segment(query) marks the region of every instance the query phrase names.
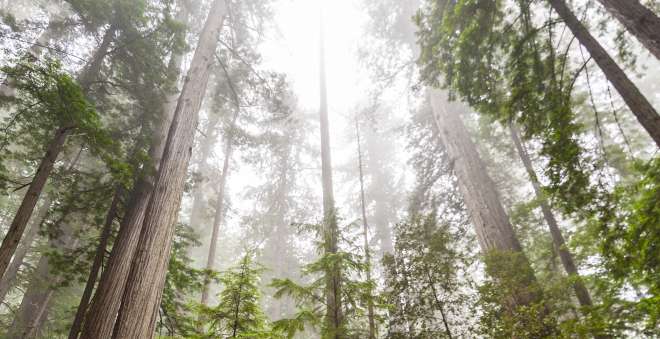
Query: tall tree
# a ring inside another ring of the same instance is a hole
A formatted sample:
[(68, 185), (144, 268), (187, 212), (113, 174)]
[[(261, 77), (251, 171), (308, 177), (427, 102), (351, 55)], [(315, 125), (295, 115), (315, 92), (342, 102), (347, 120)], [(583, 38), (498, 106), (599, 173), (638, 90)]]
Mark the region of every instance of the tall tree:
[[(371, 271), (371, 253), (369, 241), (369, 228), (367, 218), (365, 192), (361, 142), (358, 117), (356, 115), (355, 122), (355, 129), (357, 145), (358, 164), (359, 170), (360, 194), (360, 203), (362, 215), (363, 231), (363, 243), (365, 256), (366, 276), (368, 284), (371, 284), (372, 280)], [(372, 295), (371, 290), (368, 296), (367, 304), (369, 327), (369, 339), (376, 339), (376, 330), (375, 321), (373, 300), (371, 300)]]
[[(120, 223), (119, 230), (110, 254), (107, 264), (100, 277), (96, 291), (90, 305), (80, 336), (82, 338), (111, 337), (116, 317), (121, 305), (121, 300), (126, 284), (127, 279), (143, 225), (145, 213), (153, 192), (155, 176), (159, 168), (168, 133), (175, 110), (176, 96), (179, 91), (176, 85), (180, 75), (184, 52), (181, 48), (173, 50), (167, 70), (169, 86), (165, 89), (167, 97), (161, 104), (148, 153), (149, 159), (148, 165), (142, 173), (138, 174), (128, 199), (126, 211)], [(186, 24), (189, 16), (188, 9), (190, 5), (187, 1), (182, 1), (178, 16), (179, 22)]]
[(147, 208), (135, 258), (133, 260), (115, 329), (115, 337), (132, 337), (149, 338), (153, 337), (156, 317), (164, 283), (174, 229), (174, 223), (177, 216), (185, 181), (185, 177), (198, 120), (198, 115), (209, 79), (209, 72), (227, 10), (228, 2), (221, 0), (214, 0), (203, 29), (179, 98), (167, 139), (151, 199)]
[[(336, 254), (338, 250), (338, 238), (339, 234), (335, 208), (333, 188), (330, 142), (327, 96), (325, 47), (325, 29), (321, 12), (320, 35), (320, 124), (323, 202), (323, 233), (324, 253), (329, 254)], [(326, 303), (326, 322), (329, 338), (342, 338), (344, 321), (342, 310), (341, 274), (339, 265), (335, 264), (330, 266), (325, 274), (326, 289), (325, 293)]]
[(624, 27), (640, 41), (656, 58), (660, 60), (660, 18), (650, 9), (645, 6), (638, 0), (619, 1), (615, 0), (598, 0), (609, 12), (622, 23)]
[[(215, 261), (220, 228), (222, 223), (225, 210), (224, 205), (226, 184), (229, 173), (229, 167), (234, 146), (234, 137), (236, 125), (236, 121), (239, 115), (240, 107), (238, 101), (236, 101), (236, 107), (229, 129), (226, 133), (225, 138), (225, 148), (223, 165), (217, 192), (215, 211), (213, 222), (212, 232), (207, 259), (206, 269), (210, 271), (215, 269)], [(206, 279), (202, 292), (201, 301), (202, 305), (207, 305), (211, 280)], [(233, 99), (238, 100), (237, 96)]]
[[(99, 125), (98, 116), (93, 108), (87, 101), (83, 93), (100, 73), (101, 65), (113, 40), (114, 28), (110, 27), (106, 32), (102, 41), (84, 70), (79, 76), (80, 86), (73, 81), (68, 75), (62, 73), (51, 65), (43, 69), (37, 69), (27, 64), (19, 65), (14, 76), (24, 77), (21, 84), (17, 84), (18, 88), (28, 93), (36, 101), (32, 106), (44, 105), (44, 109), (56, 128), (30, 184), (0, 247), (0, 276), (4, 276), (11, 259), (14, 254), (40, 196), (69, 135), (77, 130), (89, 133), (92, 139), (99, 138), (98, 131)], [(43, 84), (39, 86), (31, 86), (32, 81)]]
[(613, 85), (619, 93), (639, 122), (655, 142), (658, 147), (660, 147), (660, 116), (648, 100), (607, 52), (573, 13), (564, 0), (547, 0), (581, 44), (585, 47), (591, 56), (601, 69), (607, 78)]
[[(494, 183), (486, 171), (477, 149), (461, 119), (460, 113), (467, 111), (460, 103), (450, 104), (446, 93), (439, 90), (432, 90), (430, 96), (433, 113), (441, 141), (445, 148), (451, 161), (482, 252), (486, 256), (492, 253), (496, 255), (501, 254), (512, 255), (508, 263), (503, 263), (511, 270), (519, 274), (518, 286), (512, 287), (513, 291), (507, 306), (510, 312), (514, 312), (517, 307), (531, 305), (540, 301), (541, 297), (532, 268), (524, 254), (507, 215), (500, 201), (499, 195)], [(495, 279), (506, 278), (494, 276)]]
[(543, 192), (535, 172), (529, 155), (520, 138), (520, 134), (514, 125), (510, 124), (509, 128), (514, 144), (532, 184), (535, 196), (539, 203), (543, 215), (551, 234), (554, 246), (559, 256), (566, 273), (574, 278), (573, 288), (580, 304), (587, 307), (593, 306), (590, 294), (581, 280), (575, 263), (572, 255), (568, 249), (556, 219)]

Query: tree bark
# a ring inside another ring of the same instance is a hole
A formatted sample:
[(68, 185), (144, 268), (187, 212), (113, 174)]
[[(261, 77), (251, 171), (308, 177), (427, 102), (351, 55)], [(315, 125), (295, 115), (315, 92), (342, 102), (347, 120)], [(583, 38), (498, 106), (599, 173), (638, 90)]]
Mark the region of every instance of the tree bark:
[(95, 255), (85, 287), (73, 322), (69, 332), (68, 339), (76, 339), (81, 329), (93, 290), (97, 280), (98, 274), (101, 269), (105, 255), (109, 239), (112, 232), (112, 226), (116, 217), (118, 206), (122, 192), (122, 188), (117, 188), (105, 218)]
[[(600, 44), (589, 32), (569, 8), (564, 0), (547, 0), (563, 20), (578, 40), (588, 51), (591, 56), (599, 66), (607, 78), (617, 90), (621, 96), (643, 127), (655, 142), (658, 147), (660, 147), (660, 117), (651, 104)], [(626, 3), (631, 1), (619, 1), (615, 0), (612, 2), (617, 2)]]
[[(56, 131), (38, 168), (9, 229), (0, 247), (0, 276), (4, 276), (4, 274), (23, 234), (30, 218), (47, 180), (51, 173), (55, 162), (58, 156), (61, 152), (68, 135), (72, 133), (75, 127), (76, 126), (62, 126)], [(85, 90), (88, 89), (91, 83), (99, 74), (103, 59), (106, 55), (114, 34), (114, 28), (110, 27), (106, 32), (103, 41), (86, 67), (79, 77), (80, 86)]]
[[(206, 269), (210, 271), (215, 269), (215, 260), (220, 227), (223, 221), (224, 209), (225, 191), (231, 157), (233, 150), (233, 142), (237, 119), (240, 111), (237, 104), (237, 107), (231, 122), (230, 129), (225, 139), (225, 156), (223, 164), (222, 172), (219, 184), (212, 231), (212, 235), (209, 244), (209, 248), (207, 260)], [(204, 305), (208, 305), (209, 292), (211, 281), (207, 278), (204, 282), (201, 299), (201, 303)]]
[[(37, 236), (41, 226), (47, 217), (53, 202), (50, 196), (46, 196), (36, 213), (36, 218), (32, 218), (32, 221), (27, 233), (22, 240), (6, 273), (0, 281), (0, 304), (4, 301), (6, 296), (10, 289), (12, 284), (15, 280), (18, 272), (27, 254), (30, 250), (33, 243)], [(83, 149), (82, 146), (76, 155), (69, 163), (63, 174), (66, 175), (70, 173), (74, 169), (80, 158)]]
[[(7, 335), (8, 338), (32, 338), (37, 337), (45, 321), (51, 300), (58, 286), (62, 281), (55, 273), (51, 271), (52, 266), (50, 260), (50, 256), (42, 253), (32, 278), (22, 299), (21, 304)], [(50, 248), (60, 251), (65, 251), (76, 246), (78, 239), (75, 235), (72, 227), (69, 223), (64, 223), (61, 228), (60, 233), (49, 241)], [(71, 211), (68, 208), (58, 223), (64, 220)]]
[(592, 301), (589, 293), (581, 280), (575, 264), (572, 255), (566, 246), (564, 238), (548, 202), (543, 193), (529, 156), (520, 138), (517, 128), (512, 124), (510, 124), (511, 135), (516, 148), (532, 184), (534, 192), (542, 211), (542, 213), (550, 231), (553, 241), (555, 247), (565, 270), (568, 274), (576, 278), (573, 287), (579, 302), (581, 306), (592, 306)]
[(55, 161), (62, 150), (67, 137), (72, 132), (72, 128), (68, 127), (62, 127), (57, 130), (47, 149), (45, 154), (20, 205), (11, 224), (7, 233), (0, 246), (0, 276), (4, 277), (6, 271), (11, 259), (14, 254), (38, 200), (42, 192), (46, 182), (52, 171)]
[[(93, 339), (111, 337), (122, 299), (132, 261), (136, 251), (147, 207), (152, 195), (154, 184), (154, 175), (158, 170), (164, 149), (168, 131), (174, 114), (178, 89), (174, 84), (161, 108), (162, 118), (158, 120), (157, 133), (152, 137), (149, 153), (151, 168), (146, 169), (137, 179), (132, 189), (124, 216), (121, 221), (118, 234), (112, 249), (104, 271), (103, 271), (84, 323), (80, 338)], [(180, 51), (172, 55), (168, 68), (171, 82), (175, 84), (180, 75), (183, 55)], [(180, 14), (179, 21), (187, 22), (188, 15), (186, 11), (187, 6), (184, 1)]]
[[(449, 156), (451, 162), (472, 223), (475, 230), (482, 253), (486, 255), (495, 252), (518, 254), (524, 259), (522, 264), (527, 266), (518, 268), (522, 275), (523, 287), (533, 287), (536, 283), (531, 266), (522, 252), (522, 248), (514, 232), (507, 215), (502, 205), (495, 185), (491, 178), (486, 171), (486, 167), (479, 155), (476, 147), (463, 123), (459, 114), (466, 111), (465, 107), (456, 102), (450, 104), (446, 93), (439, 90), (432, 90), (430, 96), (434, 119), (439, 132), (440, 138)], [(538, 301), (540, 296), (535, 288), (525, 288), (512, 296), (512, 300), (508, 301), (510, 307), (523, 306)]]
[[(367, 280), (370, 284), (372, 280), (371, 275), (371, 253), (369, 244), (368, 225), (366, 209), (366, 204), (364, 184), (364, 178), (362, 156), (361, 144), (358, 120), (356, 116), (355, 123), (356, 137), (357, 141), (358, 163), (359, 170), (360, 192), (361, 209), (363, 222), (363, 235)], [(377, 335), (374, 316), (374, 308), (373, 301), (370, 299), (367, 304), (368, 311), (369, 331), (369, 339), (375, 339)], [(372, 292), (370, 289), (368, 297), (372, 299)]]
[(228, 8), (225, 0), (215, 0), (203, 29), (179, 98), (167, 139), (151, 199), (147, 208), (136, 254), (133, 259), (113, 337), (118, 338), (152, 338), (170, 255), (171, 243), (174, 232), (174, 225), (178, 212), (185, 182), (186, 172), (191, 155), (191, 151), (198, 120), (198, 115), (208, 82), (209, 75), (218, 41), (218, 37), (223, 25)]
[(656, 58), (660, 60), (660, 18), (653, 11), (641, 4), (639, 0), (598, 0), (606, 8), (609, 13), (620, 21), (622, 25), (642, 43)]
[(26, 256), (30, 250), (33, 242), (37, 238), (41, 225), (46, 218), (50, 209), (51, 200), (47, 198), (39, 208), (36, 213), (36, 217), (31, 223), (28, 230), (14, 255), (14, 257), (5, 274), (0, 281), (0, 303), (4, 302), (7, 295), (13, 284)]
[(7, 334), (7, 338), (34, 338), (38, 335), (46, 317), (48, 306), (55, 290), (50, 286), (52, 277), (47, 255), (43, 255), (40, 259), (34, 274), (28, 286), (18, 311), (10, 328)]
[[(325, 253), (333, 254), (338, 252), (338, 228), (335, 210), (332, 176), (332, 171), (328, 115), (325, 58), (325, 48), (323, 19), (321, 16), (320, 37), (320, 120), (322, 171), (323, 203), (323, 207), (324, 217), (323, 221), (324, 249)], [(343, 323), (341, 274), (340, 267), (331, 267), (326, 272), (326, 289), (325, 293), (326, 301), (326, 325), (332, 338), (343, 338)]]

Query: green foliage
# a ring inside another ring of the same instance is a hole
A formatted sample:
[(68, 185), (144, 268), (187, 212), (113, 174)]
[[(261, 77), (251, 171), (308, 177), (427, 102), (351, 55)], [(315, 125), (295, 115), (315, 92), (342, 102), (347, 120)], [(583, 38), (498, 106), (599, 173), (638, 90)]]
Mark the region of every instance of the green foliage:
[(188, 255), (189, 248), (193, 246), (199, 246), (199, 242), (191, 227), (183, 224), (177, 224), (164, 288), (160, 308), (160, 314), (157, 332), (171, 336), (194, 337), (198, 333), (197, 310), (197, 304), (189, 299), (201, 291), (203, 284), (204, 272), (192, 267), (192, 260)]
[[(339, 250), (335, 253), (323, 251), (317, 260), (306, 265), (302, 269), (302, 276), (311, 279), (307, 284), (302, 284), (289, 279), (274, 279), (270, 285), (276, 289), (275, 298), (289, 297), (293, 299), (298, 309), (293, 318), (283, 319), (274, 322), (274, 328), (287, 334), (290, 339), (296, 334), (309, 328), (320, 329), (322, 338), (333, 338), (337, 336), (356, 338), (367, 336), (367, 326), (365, 322), (367, 304), (372, 303), (377, 310), (386, 308), (382, 297), (374, 293), (376, 285), (374, 281), (360, 280), (359, 278), (366, 275), (367, 266), (363, 258), (355, 253), (361, 253), (360, 247), (353, 246), (350, 240), (340, 236), (344, 246), (351, 247), (350, 251)], [(326, 310), (326, 299), (325, 295), (327, 286), (326, 273), (338, 269), (341, 288), (343, 322), (337, 333), (328, 327), (324, 318)], [(309, 229), (321, 232), (320, 225), (306, 225)], [(340, 230), (340, 234), (347, 234), (346, 230)], [(319, 252), (324, 244), (319, 243)]]
[(259, 282), (263, 268), (253, 262), (252, 254), (248, 253), (241, 260), (239, 265), (221, 274), (219, 278), (223, 288), (219, 296), (219, 304), (214, 307), (201, 306), (200, 316), (206, 321), (206, 333), (201, 337), (208, 338), (249, 338), (253, 339), (264, 338), (280, 338), (278, 331), (271, 328), (259, 304), (261, 297)]
[[(5, 67), (1, 70), (10, 77), (17, 92), (16, 97), (4, 102), (10, 113), (3, 123), (4, 136), (0, 144), (1, 160), (24, 157), (26, 152), (37, 152), (40, 158), (43, 153), (42, 149), (48, 144), (54, 131), (61, 129), (73, 129), (80, 143), (87, 145), (91, 152), (104, 160), (113, 174), (120, 178), (126, 178), (128, 169), (122, 162), (117, 160), (119, 151), (116, 144), (102, 124), (101, 119), (94, 107), (87, 99), (78, 83), (68, 74), (61, 70), (61, 65), (55, 61), (37, 62), (23, 61), (12, 67)], [(2, 176), (2, 185), (6, 186), (7, 178)]]
[(447, 224), (439, 224), (436, 214), (434, 212), (425, 216), (414, 216), (411, 221), (395, 225), (395, 231), (397, 240), (394, 254), (384, 256), (385, 273), (388, 299), (390, 306), (388, 321), (388, 333), (395, 338), (407, 338), (411, 336), (419, 338), (441, 338), (458, 337), (469, 332), (471, 320), (477, 317), (477, 310), (470, 305), (473, 301), (467, 292), (471, 282), (466, 271), (472, 264), (472, 259), (455, 245), (466, 235), (451, 229)]

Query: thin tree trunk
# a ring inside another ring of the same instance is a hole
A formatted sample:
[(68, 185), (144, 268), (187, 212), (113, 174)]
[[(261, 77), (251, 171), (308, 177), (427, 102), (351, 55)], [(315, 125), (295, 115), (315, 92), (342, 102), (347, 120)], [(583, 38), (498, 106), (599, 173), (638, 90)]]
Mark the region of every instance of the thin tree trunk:
[(660, 18), (653, 11), (646, 7), (638, 0), (599, 0), (600, 3), (616, 18), (622, 23), (624, 27), (640, 41), (656, 58), (660, 60)]
[(434, 282), (431, 276), (429, 268), (425, 266), (425, 269), (429, 283), (430, 289), (431, 287), (432, 292), (436, 306), (441, 314), (442, 321), (445, 328), (445, 331), (449, 339), (453, 338), (444, 310), (443, 303), (441, 302), (436, 290)]
[[(324, 249), (325, 253), (333, 254), (338, 252), (338, 227), (335, 212), (335, 207), (332, 178), (332, 171), (327, 100), (327, 89), (326, 80), (324, 34), (323, 18), (321, 16), (320, 35), (320, 120), (321, 142), (322, 174), (324, 221), (323, 219)], [(340, 267), (332, 267), (327, 270), (325, 279), (326, 283), (326, 325), (332, 338), (343, 338), (343, 323), (344, 321), (342, 312), (341, 277)]]
[[(225, 156), (223, 164), (222, 172), (219, 184), (212, 231), (212, 235), (210, 240), (206, 268), (208, 270), (214, 270), (217, 247), (217, 243), (219, 236), (219, 230), (223, 221), (224, 211), (224, 206), (226, 183), (228, 175), (229, 167), (233, 150), (233, 142), (236, 125), (236, 121), (240, 112), (237, 104), (237, 108), (232, 119), (229, 132), (225, 139)], [(201, 303), (204, 305), (208, 305), (209, 292), (211, 281), (207, 277), (204, 282), (201, 299)]]
[[(637, 119), (655, 142), (658, 147), (660, 147), (660, 117), (651, 104), (600, 44), (589, 32), (569, 8), (564, 0), (547, 0), (563, 20), (578, 40), (588, 51), (591, 56), (599, 66), (607, 78), (617, 90)], [(613, 0), (613, 2), (628, 2), (631, 0)]]
[[(147, 207), (153, 192), (155, 174), (158, 170), (164, 149), (168, 131), (174, 114), (177, 88), (173, 85), (169, 95), (161, 108), (162, 119), (158, 119), (157, 133), (154, 134), (149, 151), (150, 162), (152, 166), (144, 171), (137, 179), (131, 192), (126, 211), (121, 221), (118, 234), (116, 238), (104, 271), (103, 271), (84, 323), (80, 338), (93, 339), (111, 337), (121, 303), (132, 261), (136, 251)], [(173, 54), (167, 69), (171, 80), (174, 85), (180, 75), (183, 56), (181, 52)], [(183, 22), (187, 22), (188, 15), (186, 11), (187, 6), (183, 3), (179, 19)]]
[(512, 138), (518, 153), (523, 163), (532, 184), (536, 197), (539, 202), (545, 220), (548, 225), (553, 241), (555, 247), (566, 272), (571, 276), (576, 278), (573, 287), (580, 305), (585, 306), (592, 306), (592, 301), (589, 293), (581, 280), (575, 264), (572, 255), (566, 246), (564, 238), (552, 211), (542, 191), (530, 158), (520, 138), (517, 128), (513, 124), (509, 124)]
[[(10, 289), (25, 258), (38, 234), (39, 230), (46, 219), (53, 201), (50, 196), (46, 196), (36, 213), (36, 218), (32, 218), (30, 226), (27, 233), (22, 240), (7, 271), (0, 281), (0, 304), (4, 301), (6, 296)], [(79, 161), (83, 148), (81, 147), (74, 159), (71, 160), (63, 173), (64, 177), (71, 172)]]
[[(8, 232), (0, 246), (0, 277), (4, 275), (26, 227), (47, 180), (51, 173), (57, 158), (63, 149), (67, 136), (73, 132), (75, 126), (62, 126), (56, 131), (40, 164), (27, 191), (10, 227)], [(114, 33), (114, 28), (111, 28), (106, 31), (103, 41), (99, 47), (95, 52), (93, 57), (79, 77), (80, 86), (85, 90), (90, 86), (92, 81), (99, 75), (102, 64), (102, 60), (106, 55)]]
[(38, 200), (42, 192), (46, 182), (54, 166), (55, 161), (62, 150), (67, 137), (72, 132), (72, 128), (68, 127), (62, 127), (56, 131), (37, 170), (17, 212), (0, 247), (0, 276), (4, 277), (6, 271), (11, 259), (14, 254)]
[[(50, 260), (50, 256), (42, 253), (33, 276), (22, 299), (21, 304), (7, 335), (8, 338), (32, 338), (38, 335), (45, 321), (51, 299), (62, 280), (51, 270), (52, 266)], [(65, 251), (76, 246), (78, 239), (74, 234), (74, 230), (70, 224), (64, 223), (60, 229), (61, 232), (49, 242), (50, 248), (60, 251)], [(68, 216), (71, 210), (66, 208), (62, 216), (56, 224), (60, 224)]]
[(50, 285), (52, 276), (48, 256), (42, 255), (32, 278), (23, 297), (21, 304), (7, 335), (8, 338), (33, 338), (38, 335), (46, 317), (46, 313), (51, 299), (54, 292), (54, 287)]
[(48, 198), (44, 200), (43, 205), (38, 209), (36, 215), (23, 239), (14, 255), (14, 257), (5, 274), (0, 281), (0, 303), (4, 302), (5, 298), (10, 290), (23, 263), (25, 258), (38, 234), (42, 224), (45, 220), (50, 209), (51, 202)]
[(485, 165), (479, 155), (476, 147), (463, 123), (459, 114), (466, 110), (460, 103), (449, 104), (447, 94), (439, 90), (432, 90), (430, 96), (434, 119), (439, 132), (440, 138), (451, 160), (455, 174), (474, 228), (482, 253), (486, 255), (492, 253), (509, 253), (521, 256), (514, 265), (523, 265), (516, 269), (521, 273), (522, 290), (511, 296), (512, 300), (507, 301), (509, 307), (513, 309), (519, 306), (527, 305), (540, 300), (540, 293), (535, 289), (536, 281), (531, 266), (522, 252), (522, 248), (514, 232), (507, 215), (501, 203), (495, 184), (487, 173)]
[(73, 322), (69, 332), (68, 339), (76, 339), (81, 329), (93, 290), (97, 280), (98, 274), (101, 269), (107, 248), (108, 243), (112, 230), (112, 226), (116, 217), (119, 202), (123, 189), (117, 188), (105, 218), (95, 255), (85, 287)]
[[(357, 140), (358, 162), (359, 169), (360, 191), (361, 210), (363, 222), (363, 234), (366, 270), (366, 275), (368, 283), (371, 283), (371, 253), (369, 243), (367, 214), (366, 211), (366, 204), (364, 184), (364, 178), (362, 156), (361, 144), (358, 119), (356, 116), (355, 121), (355, 127)], [(376, 329), (374, 317), (374, 309), (371, 288), (369, 292), (368, 309), (369, 333), (369, 339), (376, 339)]]
[(171, 241), (174, 234), (174, 223), (177, 217), (195, 133), (198, 121), (198, 116), (208, 82), (209, 75), (220, 32), (228, 9), (226, 0), (214, 0), (203, 29), (179, 98), (167, 139), (151, 199), (147, 208), (136, 254), (131, 267), (114, 333), (114, 338), (153, 338), (154, 330), (170, 255)]

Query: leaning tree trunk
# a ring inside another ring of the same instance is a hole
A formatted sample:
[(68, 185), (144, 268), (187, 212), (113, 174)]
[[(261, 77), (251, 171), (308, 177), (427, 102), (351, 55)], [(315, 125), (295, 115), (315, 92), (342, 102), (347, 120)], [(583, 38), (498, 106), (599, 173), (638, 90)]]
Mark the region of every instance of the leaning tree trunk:
[[(599, 43), (589, 32), (569, 8), (564, 0), (547, 0), (563, 20), (581, 44), (587, 49), (591, 56), (599, 66), (607, 78), (617, 90), (637, 119), (655, 142), (658, 147), (660, 147), (660, 116), (647, 99), (606, 51)], [(614, 0), (611, 2), (617, 2), (626, 3), (631, 0), (623, 1)]]
[[(146, 169), (137, 179), (131, 192), (127, 205), (126, 211), (120, 223), (118, 234), (111, 251), (108, 261), (99, 281), (98, 285), (85, 319), (80, 337), (89, 339), (104, 338), (110, 338), (115, 324), (133, 258), (136, 250), (143, 224), (145, 213), (153, 192), (154, 182), (154, 173), (158, 170), (164, 149), (168, 131), (173, 117), (177, 100), (175, 96), (178, 91), (175, 85), (180, 75), (183, 55), (180, 51), (172, 55), (168, 67), (168, 71), (172, 85), (167, 98), (161, 108), (161, 117), (158, 121), (157, 131), (152, 138), (149, 153), (151, 168)], [(179, 21), (187, 22), (188, 15), (184, 9), (188, 7), (184, 3), (180, 12)]]
[[(32, 338), (37, 337), (45, 321), (52, 297), (62, 282), (62, 278), (57, 276), (57, 273), (52, 271), (52, 267), (49, 254), (42, 254), (40, 258), (32, 278), (23, 297), (22, 301), (7, 335), (8, 338)], [(51, 239), (49, 243), (50, 248), (54, 249), (61, 252), (69, 250), (75, 247), (78, 241), (72, 226), (64, 222), (57, 237)], [(58, 223), (62, 222), (71, 212), (70, 206), (64, 212)]]
[[(67, 136), (73, 132), (75, 126), (62, 126), (56, 131), (38, 168), (18, 210), (0, 247), (0, 277), (3, 276), (16, 249), (43, 189), (47, 180), (51, 173), (57, 158), (63, 149)], [(83, 72), (79, 75), (79, 82), (83, 90), (88, 89), (92, 81), (99, 75), (103, 59), (106, 55), (114, 34), (114, 28), (109, 28), (105, 33), (103, 41), (88, 64)]]
[(54, 286), (50, 286), (52, 276), (47, 256), (43, 255), (40, 260), (20, 305), (13, 322), (7, 334), (7, 338), (34, 338), (38, 336), (41, 328), (47, 316), (47, 312), (51, 300), (55, 290)]
[(624, 27), (640, 41), (656, 58), (660, 60), (660, 18), (650, 9), (641, 4), (639, 0), (599, 0), (600, 3), (615, 17), (622, 23)]
[[(237, 105), (236, 110), (232, 119), (229, 132), (225, 139), (225, 156), (223, 164), (222, 172), (219, 183), (211, 238), (209, 244), (209, 248), (206, 266), (206, 269), (210, 271), (215, 269), (215, 262), (217, 247), (217, 243), (219, 236), (219, 230), (223, 221), (224, 211), (224, 205), (226, 185), (231, 157), (233, 150), (233, 142), (237, 119), (239, 114), (239, 106)], [(209, 292), (211, 282), (209, 278), (205, 278), (202, 291), (201, 302), (204, 306), (208, 304)]]
[(169, 259), (174, 227), (184, 187), (187, 167), (189, 162), (200, 109), (208, 82), (209, 75), (220, 32), (228, 9), (226, 0), (214, 0), (203, 29), (179, 98), (156, 180), (151, 200), (147, 208), (136, 254), (133, 260), (131, 269), (122, 300), (122, 305), (115, 327), (114, 338), (151, 338), (154, 334), (155, 321), (157, 316)]
[[(46, 196), (36, 213), (36, 217), (31, 220), (32, 221), (27, 233), (22, 240), (5, 274), (0, 281), (0, 304), (4, 301), (6, 296), (10, 289), (24, 260), (37, 236), (39, 231), (49, 212), (53, 201), (51, 196)], [(75, 167), (79, 160), (83, 150), (82, 146), (76, 155), (69, 163), (63, 174), (65, 176), (70, 173)]]
[[(371, 253), (369, 244), (368, 225), (366, 209), (366, 204), (364, 184), (364, 178), (361, 143), (358, 120), (356, 116), (355, 124), (357, 143), (360, 189), (360, 196), (361, 208), (363, 223), (363, 237), (365, 257), (366, 271), (367, 282), (371, 284)], [(374, 315), (374, 306), (372, 298), (373, 297), (371, 288), (368, 295), (369, 300), (367, 301), (369, 328), (369, 339), (376, 339), (376, 329)]]
[(48, 178), (54, 166), (55, 161), (62, 150), (67, 137), (72, 132), (72, 128), (68, 127), (62, 127), (56, 131), (37, 170), (18, 210), (0, 247), (0, 276), (4, 277), (6, 271), (11, 259), (14, 254), (25, 229)]
[(95, 255), (86, 284), (77, 309), (75, 317), (69, 332), (68, 339), (76, 339), (81, 329), (86, 312), (88, 308), (90, 299), (105, 257), (107, 247), (112, 231), (112, 226), (116, 217), (119, 204), (123, 190), (118, 187), (115, 191), (115, 193), (107, 212), (100, 236)]
[(0, 303), (4, 302), (6, 296), (15, 280), (18, 273), (23, 263), (25, 258), (38, 234), (40, 229), (48, 214), (52, 203), (51, 199), (47, 198), (44, 201), (37, 211), (36, 216), (32, 222), (20, 245), (14, 255), (14, 257), (5, 274), (0, 281)]
[(482, 252), (485, 256), (494, 253), (508, 253), (518, 256), (515, 265), (522, 265), (516, 268), (510, 267), (512, 271), (518, 271), (521, 276), (521, 288), (506, 302), (511, 309), (540, 301), (540, 294), (536, 288), (536, 281), (530, 264), (524, 254), (507, 215), (501, 203), (495, 184), (485, 170), (485, 165), (479, 155), (477, 149), (461, 119), (460, 113), (466, 110), (460, 103), (449, 103), (447, 94), (439, 90), (432, 90), (430, 96), (433, 114), (439, 132), (440, 138), (451, 160), (455, 174), (474, 228)]
[[(323, 22), (321, 19), (320, 34), (320, 120), (323, 200), (323, 211), (324, 215), (323, 222), (324, 252), (330, 254), (338, 253), (338, 228), (335, 210), (332, 176), (332, 171), (328, 113), (325, 60), (324, 31)], [(325, 278), (326, 286), (325, 290), (326, 306), (326, 326), (332, 338), (343, 338), (342, 328), (343, 328), (342, 296), (341, 275), (340, 267), (335, 266), (327, 269)]]
[(532, 184), (535, 195), (539, 203), (553, 240), (553, 243), (558, 253), (565, 271), (576, 279), (573, 285), (574, 290), (578, 300), (582, 306), (592, 306), (592, 301), (589, 293), (581, 280), (575, 264), (572, 255), (566, 246), (564, 238), (552, 211), (541, 189), (538, 179), (534, 170), (528, 153), (523, 145), (516, 127), (510, 124), (511, 135), (518, 153), (521, 159)]

